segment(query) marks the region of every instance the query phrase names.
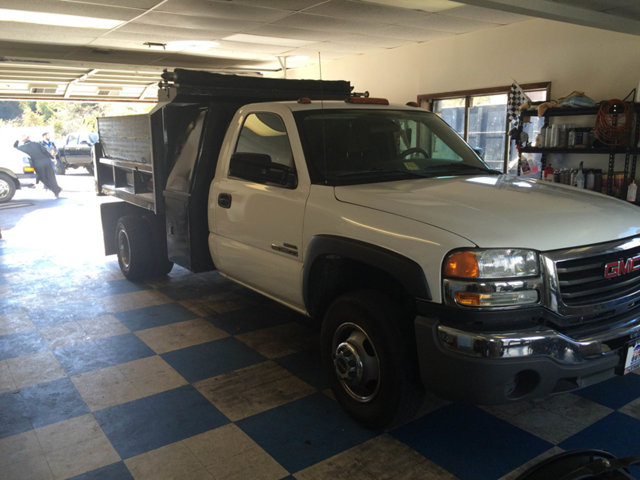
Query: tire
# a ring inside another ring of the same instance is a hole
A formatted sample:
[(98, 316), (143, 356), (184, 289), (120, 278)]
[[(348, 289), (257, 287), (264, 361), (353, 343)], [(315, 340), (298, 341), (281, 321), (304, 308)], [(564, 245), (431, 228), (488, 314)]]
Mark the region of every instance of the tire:
[(10, 201), (13, 197), (15, 195), (16, 187), (15, 183), (12, 178), (7, 175), (3, 173), (0, 173), (0, 203), (5, 203)]
[(59, 175), (65, 175), (66, 171), (66, 167), (64, 163), (59, 159), (58, 159), (55, 166), (55, 173)]
[(157, 257), (157, 259), (154, 268), (154, 276), (164, 276), (168, 274), (173, 268), (174, 264), (175, 263), (165, 258)]
[(126, 278), (133, 281), (137, 281), (154, 276), (155, 270), (155, 265), (152, 244), (151, 232), (147, 221), (141, 216), (123, 216), (118, 221), (116, 227), (115, 238), (117, 249), (118, 262), (121, 270)]
[(87, 164), (85, 167), (90, 175), (93, 176), (94, 176), (94, 165), (92, 164)]
[(346, 294), (336, 299), (327, 310), (322, 324), (321, 341), (323, 366), (328, 376), (331, 387), (338, 402), (356, 421), (369, 428), (389, 428), (412, 419), (422, 402), (424, 391), (417, 378), (417, 361), (411, 353), (415, 348), (401, 331), (399, 324), (403, 318), (403, 311), (382, 292), (364, 290)]

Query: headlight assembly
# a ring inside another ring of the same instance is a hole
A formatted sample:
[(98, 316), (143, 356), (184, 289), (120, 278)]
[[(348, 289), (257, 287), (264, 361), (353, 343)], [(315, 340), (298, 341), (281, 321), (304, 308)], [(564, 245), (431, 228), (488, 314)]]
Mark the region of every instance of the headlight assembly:
[(505, 307), (536, 304), (540, 301), (541, 281), (538, 255), (535, 251), (520, 249), (487, 249), (485, 250), (467, 250), (451, 252), (445, 259), (443, 267), (443, 290), (446, 303), (469, 307)]

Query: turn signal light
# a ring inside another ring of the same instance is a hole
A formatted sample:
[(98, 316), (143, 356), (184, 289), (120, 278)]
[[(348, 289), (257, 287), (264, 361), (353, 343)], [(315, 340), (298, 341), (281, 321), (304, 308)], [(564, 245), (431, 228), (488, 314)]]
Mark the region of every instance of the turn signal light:
[(445, 275), (451, 277), (474, 278), (478, 277), (479, 273), (478, 262), (475, 254), (468, 251), (463, 251), (452, 254), (447, 260), (445, 267)]
[(457, 292), (455, 294), (455, 299), (458, 304), (468, 306), (479, 306), (481, 303), (481, 295), (477, 293)]

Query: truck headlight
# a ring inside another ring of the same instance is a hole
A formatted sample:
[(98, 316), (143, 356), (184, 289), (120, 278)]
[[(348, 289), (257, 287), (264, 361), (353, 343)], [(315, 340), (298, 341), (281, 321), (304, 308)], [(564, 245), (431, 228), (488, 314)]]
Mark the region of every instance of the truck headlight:
[(470, 307), (503, 307), (534, 304), (540, 301), (541, 280), (538, 255), (535, 251), (520, 249), (487, 249), (485, 250), (468, 250), (452, 252), (445, 259), (443, 267), (443, 284), (446, 303)]

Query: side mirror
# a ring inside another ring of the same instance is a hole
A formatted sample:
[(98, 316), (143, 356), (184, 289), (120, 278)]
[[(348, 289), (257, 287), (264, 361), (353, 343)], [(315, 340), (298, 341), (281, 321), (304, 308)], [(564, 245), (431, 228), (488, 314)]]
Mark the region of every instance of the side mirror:
[(272, 162), (270, 155), (266, 154), (242, 152), (235, 152), (230, 159), (229, 176), (264, 184), (275, 185), (290, 189), (296, 188), (297, 184), (296, 170), (282, 164)]
[(271, 157), (266, 154), (242, 152), (236, 152), (231, 156), (229, 168), (229, 176), (235, 177), (252, 181), (259, 183), (265, 183), (268, 178), (268, 174), (271, 163)]

